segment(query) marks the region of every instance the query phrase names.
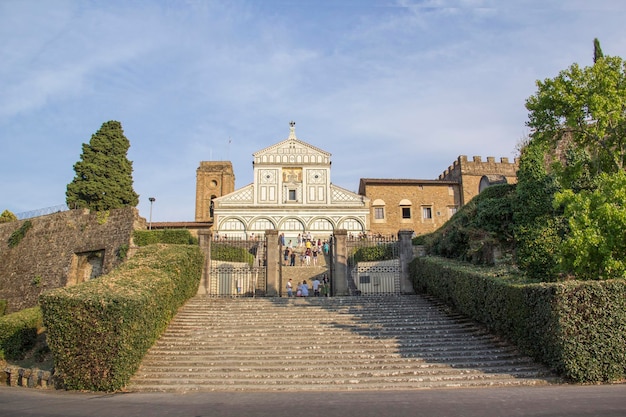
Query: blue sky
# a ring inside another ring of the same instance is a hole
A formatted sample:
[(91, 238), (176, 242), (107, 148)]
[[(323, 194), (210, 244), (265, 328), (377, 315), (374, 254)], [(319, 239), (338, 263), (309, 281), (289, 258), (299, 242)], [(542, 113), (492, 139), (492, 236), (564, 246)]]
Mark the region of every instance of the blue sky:
[(155, 197), (152, 221), (193, 221), (195, 206), (195, 174), (201, 160), (232, 160), (238, 189), (252, 182), (252, 153), (288, 138), (290, 120), (295, 120), (297, 137), (332, 154), (332, 183), (356, 192), (360, 178), (396, 178), (435, 179), (460, 155), (516, 158), (518, 144), (527, 134), (525, 100), (536, 91), (535, 80), (552, 78), (575, 62), (584, 66), (592, 64), (593, 38), (599, 38), (605, 55), (626, 57), (626, 3), (622, 0), (507, 0), (318, 0), (124, 1), (0, 0), (0, 212), (7, 208), (16, 214), (64, 203), (66, 186), (74, 177), (73, 165), (80, 159), (81, 147), (108, 120), (120, 120), (131, 146), (127, 156), (133, 163), (134, 189), (140, 196), (139, 213), (148, 219), (150, 207), (148, 197)]

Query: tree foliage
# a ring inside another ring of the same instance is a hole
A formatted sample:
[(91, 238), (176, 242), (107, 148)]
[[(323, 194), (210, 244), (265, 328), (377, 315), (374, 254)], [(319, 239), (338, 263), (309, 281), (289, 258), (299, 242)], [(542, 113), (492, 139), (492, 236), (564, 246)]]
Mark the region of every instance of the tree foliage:
[(621, 171), (614, 174), (602, 174), (595, 190), (584, 190), (577, 193), (570, 189), (556, 194), (555, 207), (563, 206), (565, 218), (568, 219), (568, 233), (562, 245), (562, 253), (560, 257), (560, 263), (563, 270), (573, 274), (579, 279), (603, 279), (618, 278), (626, 276), (626, 173)]
[(138, 196), (133, 189), (132, 168), (132, 162), (127, 159), (127, 152), (130, 146), (129, 141), (124, 135), (120, 122), (114, 121), (104, 122), (100, 129), (92, 136), (89, 144), (83, 144), (81, 158), (74, 166), (76, 175), (71, 183), (67, 185), (66, 202), (69, 207), (87, 208), (98, 211), (102, 211), (129, 206), (136, 206), (138, 202)]
[(604, 55), (601, 48), (599, 40), (596, 37), (594, 40), (594, 63), (595, 63), (600, 59), (604, 57)]
[(12, 212), (8, 210), (4, 210), (0, 215), (0, 223), (5, 223), (13, 221), (18, 220), (16, 216)]
[(582, 68), (577, 64), (573, 64), (570, 68), (561, 72), (556, 78), (537, 82), (538, 91), (526, 101), (526, 106), (529, 111), (528, 126), (534, 130), (533, 139), (551, 142), (555, 149), (559, 141), (566, 135), (571, 135), (571, 140), (576, 147), (584, 149), (590, 153), (596, 174), (603, 172), (611, 173), (624, 169), (626, 160), (626, 63), (619, 57), (603, 57), (599, 58), (593, 66)]
[(537, 82), (538, 91), (525, 102), (529, 113), (528, 126), (533, 129), (531, 140), (523, 151), (518, 176), (516, 219), (516, 250), (518, 265), (531, 275), (544, 274), (548, 277), (573, 276), (579, 279), (602, 279), (626, 276), (626, 178), (624, 172), (626, 165), (626, 65), (620, 57), (604, 57), (596, 38), (594, 45), (594, 65), (583, 68), (574, 64), (554, 78)]
[(560, 223), (558, 215), (552, 206), (554, 193), (559, 189), (554, 176), (548, 174), (544, 161), (546, 147), (544, 143), (531, 141), (522, 151), (514, 204), (515, 244), (516, 249), (515, 254), (517, 266), (532, 278), (544, 281), (553, 281), (557, 278), (558, 252), (560, 241)]

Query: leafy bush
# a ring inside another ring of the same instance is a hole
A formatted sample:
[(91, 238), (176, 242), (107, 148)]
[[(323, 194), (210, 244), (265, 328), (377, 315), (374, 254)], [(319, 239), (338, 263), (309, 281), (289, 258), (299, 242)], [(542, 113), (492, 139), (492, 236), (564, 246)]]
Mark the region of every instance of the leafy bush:
[(564, 208), (564, 216), (568, 221), (568, 232), (563, 242), (560, 263), (563, 270), (574, 275), (580, 280), (621, 278), (626, 276), (626, 173), (622, 171), (614, 174), (603, 174), (599, 177), (598, 188), (594, 190), (581, 190), (578, 194), (569, 189), (555, 196), (555, 206)]
[(213, 242), (211, 245), (211, 260), (230, 262), (242, 262), (251, 265), (254, 263), (255, 257), (251, 250), (245, 247), (231, 245), (226, 243)]
[(515, 257), (518, 267), (534, 279), (549, 281), (556, 281), (558, 274), (558, 263), (560, 244), (564, 231), (562, 227), (562, 217), (553, 207), (553, 201), (554, 195), (559, 189), (556, 178), (547, 173), (544, 160), (547, 149), (545, 143), (538, 141), (533, 141), (523, 150), (518, 173), (518, 181), (514, 203), (514, 215)]
[(167, 244), (191, 244), (193, 245), (198, 244), (197, 238), (193, 237), (189, 231), (185, 229), (165, 229), (161, 230), (135, 230), (133, 233), (133, 237), (134, 243), (138, 246), (143, 246), (160, 243)]
[(16, 216), (12, 212), (8, 210), (4, 210), (0, 215), (0, 223), (5, 223), (18, 220)]
[(493, 264), (493, 249), (509, 250), (512, 246), (513, 226), (513, 202), (515, 185), (502, 184), (491, 186), (486, 189), (464, 206), (447, 222), (438, 230), (425, 236), (421, 240), (429, 253), (445, 257), (462, 260), (478, 264)]
[(26, 351), (34, 345), (39, 331), (42, 327), (42, 315), (40, 307), (34, 307), (0, 317), (0, 359), (21, 359)]
[(8, 304), (8, 301), (3, 299), (0, 299), (0, 316), (4, 316), (5, 315)]
[(444, 258), (422, 257), (414, 260), (409, 267), (415, 290), (436, 296), (452, 305), (461, 312), (484, 324), (491, 330), (510, 340), (524, 352), (547, 365), (563, 376), (577, 382), (598, 382), (619, 381), (626, 378), (626, 295), (626, 280), (592, 281), (588, 282), (574, 281), (559, 283), (526, 283), (515, 281), (510, 277), (490, 274), (491, 269), (480, 269)]
[(182, 245), (152, 245), (141, 248), (132, 258), (108, 275), (74, 286), (52, 290), (42, 295), (40, 301), (47, 330), (48, 345), (53, 353), (57, 373), (61, 376), (66, 387), (70, 389), (104, 391), (114, 391), (123, 387), (137, 369), (143, 356), (163, 331), (180, 306), (197, 292), (203, 265), (203, 256), (198, 246)]

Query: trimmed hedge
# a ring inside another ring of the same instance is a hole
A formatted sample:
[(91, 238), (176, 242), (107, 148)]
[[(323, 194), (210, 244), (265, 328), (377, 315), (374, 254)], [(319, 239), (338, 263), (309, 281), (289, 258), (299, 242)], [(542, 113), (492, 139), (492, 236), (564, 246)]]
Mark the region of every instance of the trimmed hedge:
[(255, 257), (248, 248), (244, 247), (234, 246), (227, 244), (219, 243), (215, 243), (211, 244), (211, 259), (214, 260), (228, 262), (244, 262), (253, 265)]
[(179, 307), (197, 292), (202, 270), (203, 256), (198, 246), (185, 245), (151, 245), (142, 248), (127, 262), (108, 275), (75, 286), (57, 289), (43, 294), (39, 299), (47, 331), (47, 342), (54, 356), (56, 372), (62, 379), (66, 388), (75, 390), (114, 391), (123, 388), (138, 367), (144, 355), (165, 329)]
[(562, 283), (516, 284), (501, 277), (490, 276), (466, 265), (443, 258), (421, 257), (411, 262), (411, 275), (416, 291), (431, 294), (452, 305), (461, 312), (484, 324), (491, 330), (505, 337), (518, 346), (520, 350), (549, 366), (561, 375), (576, 382), (612, 382), (626, 378), (626, 280), (600, 281), (573, 281)]
[(133, 233), (133, 241), (138, 246), (143, 246), (160, 243), (167, 244), (189, 244), (193, 245), (198, 244), (197, 238), (193, 237), (189, 231), (185, 229), (164, 229), (162, 230), (135, 230)]
[(389, 260), (397, 257), (395, 253), (396, 251), (396, 244), (379, 244), (374, 246), (368, 246), (360, 247), (355, 251), (354, 256), (354, 262), (356, 263), (360, 262)]
[(0, 299), (0, 317), (5, 315), (6, 313), (7, 308), (8, 304), (8, 301), (4, 299)]
[(35, 344), (38, 332), (43, 327), (42, 318), (42, 313), (40, 307), (33, 307), (0, 317), (0, 359), (22, 359), (26, 351), (31, 348)]

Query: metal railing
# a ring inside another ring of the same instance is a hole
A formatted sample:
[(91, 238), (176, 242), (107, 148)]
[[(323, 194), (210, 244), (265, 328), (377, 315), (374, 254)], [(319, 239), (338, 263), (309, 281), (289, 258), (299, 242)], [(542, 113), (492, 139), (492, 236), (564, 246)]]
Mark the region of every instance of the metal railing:
[(28, 219), (42, 216), (54, 213), (67, 211), (71, 209), (65, 204), (58, 205), (44, 208), (42, 208), (30, 211), (19, 213), (16, 214), (16, 217), (20, 220)]

